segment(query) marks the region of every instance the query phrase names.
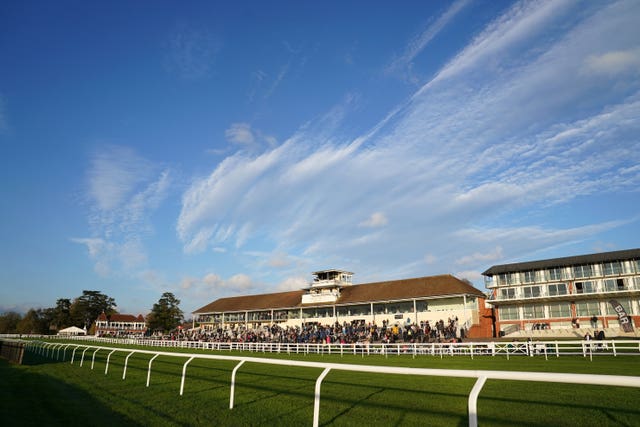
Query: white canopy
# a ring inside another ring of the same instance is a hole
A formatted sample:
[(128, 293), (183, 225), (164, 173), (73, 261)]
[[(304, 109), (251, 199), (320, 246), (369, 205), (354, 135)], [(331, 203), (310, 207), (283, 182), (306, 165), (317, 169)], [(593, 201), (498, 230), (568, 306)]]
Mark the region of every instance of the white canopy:
[(58, 330), (58, 335), (86, 335), (86, 331), (83, 329), (73, 326), (66, 328), (59, 331)]

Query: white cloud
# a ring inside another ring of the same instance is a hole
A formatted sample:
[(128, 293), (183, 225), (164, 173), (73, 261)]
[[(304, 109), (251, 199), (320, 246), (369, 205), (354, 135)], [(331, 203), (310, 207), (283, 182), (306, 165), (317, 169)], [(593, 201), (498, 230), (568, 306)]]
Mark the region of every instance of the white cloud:
[(231, 142), (238, 144), (246, 145), (250, 145), (254, 144), (255, 138), (251, 126), (247, 123), (233, 123), (225, 132), (225, 137)]
[(612, 51), (596, 55), (591, 55), (586, 58), (586, 66), (589, 71), (599, 74), (614, 75), (629, 72), (636, 73), (640, 72), (640, 49), (631, 49), (629, 50)]
[(465, 265), (484, 264), (488, 264), (493, 263), (503, 258), (503, 251), (501, 247), (497, 245), (492, 251), (480, 253), (478, 252), (468, 255), (462, 257), (456, 260), (456, 264)]
[(291, 264), (291, 260), (286, 253), (281, 252), (277, 252), (272, 254), (268, 261), (268, 265), (273, 268), (282, 268), (287, 267)]
[(104, 277), (119, 272), (131, 277), (139, 276), (146, 268), (148, 261), (148, 253), (144, 240), (153, 233), (150, 217), (161, 205), (168, 195), (172, 182), (171, 175), (168, 169), (157, 172), (160, 167), (141, 157), (128, 147), (116, 146), (106, 146), (95, 153), (90, 162), (87, 190), (90, 207), (89, 223), (93, 236), (89, 238), (71, 240), (88, 246), (90, 257), (95, 264), (95, 270)]
[(438, 257), (432, 254), (426, 254), (424, 257), (424, 262), (429, 265), (433, 265), (434, 264), (438, 261)]
[(388, 222), (388, 220), (384, 213), (380, 212), (374, 212), (368, 219), (358, 224), (363, 227), (376, 228), (385, 226)]
[(90, 257), (95, 258), (99, 256), (105, 249), (106, 243), (103, 239), (99, 238), (70, 238), (72, 242), (86, 245)]
[(150, 163), (136, 154), (131, 148), (119, 146), (109, 146), (94, 155), (89, 173), (89, 194), (100, 211), (108, 211), (118, 208), (140, 183), (148, 179), (151, 168)]
[(184, 249), (185, 253), (190, 254), (199, 253), (205, 251), (207, 247), (209, 240), (213, 234), (214, 230), (213, 228), (205, 228), (198, 231), (189, 242), (185, 245)]
[(279, 283), (276, 287), (276, 291), (283, 292), (299, 290), (308, 286), (309, 285), (307, 281), (304, 277), (289, 277)]
[(201, 277), (186, 276), (182, 278), (176, 286), (168, 286), (174, 289), (176, 293), (180, 294), (180, 298), (186, 303), (196, 307), (204, 305), (211, 301), (221, 297), (233, 295), (241, 295), (249, 293), (255, 290), (257, 286), (249, 276), (245, 274), (236, 274), (226, 279), (215, 273), (208, 273)]
[[(429, 25), (409, 42), (403, 54), (393, 60), (393, 62), (387, 67), (386, 72), (389, 73), (405, 70), (411, 71), (411, 65), (414, 58), (420, 54), (434, 38), (469, 4), (469, 0), (457, 0), (434, 22)], [(415, 82), (415, 77), (409, 79)]]

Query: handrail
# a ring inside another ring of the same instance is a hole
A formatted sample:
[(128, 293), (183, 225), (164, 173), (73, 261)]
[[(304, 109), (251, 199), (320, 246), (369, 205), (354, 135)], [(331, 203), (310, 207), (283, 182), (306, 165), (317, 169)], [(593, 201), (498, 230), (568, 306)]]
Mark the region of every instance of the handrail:
[[(107, 373), (109, 359), (113, 353), (117, 351), (129, 353), (127, 359), (133, 354), (154, 355), (153, 359), (160, 356), (188, 358), (183, 367), (179, 394), (183, 395), (187, 365), (194, 359), (220, 360), (242, 362), (234, 368), (232, 379), (232, 388), (235, 383), (235, 373), (244, 362), (323, 369), (316, 382), (314, 398), (314, 414), (313, 423), (314, 427), (318, 425), (320, 405), (320, 385), (325, 376), (332, 370), (373, 373), (449, 377), (472, 378), (478, 379), (469, 396), (468, 406), (469, 410), (469, 426), (477, 426), (477, 399), (486, 379), (499, 380), (508, 380), (597, 385), (606, 386), (640, 387), (640, 376), (634, 376), (535, 372), (476, 370), (420, 368), (362, 365), (277, 359), (254, 357), (185, 353), (145, 350), (140, 349), (105, 347), (101, 346), (97, 349), (109, 351), (105, 373)], [(47, 343), (36, 341), (31, 341), (26, 344), (27, 349), (44, 347)], [(233, 408), (233, 387), (229, 406)], [(96, 346), (79, 345), (78, 347), (87, 347), (96, 348)], [(149, 363), (149, 376), (152, 363)]]

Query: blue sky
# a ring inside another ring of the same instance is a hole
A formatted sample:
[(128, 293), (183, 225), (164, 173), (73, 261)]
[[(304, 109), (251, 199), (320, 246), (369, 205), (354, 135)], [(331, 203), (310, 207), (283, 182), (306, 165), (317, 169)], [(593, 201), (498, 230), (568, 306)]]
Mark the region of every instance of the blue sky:
[(639, 247), (640, 231), (640, 1), (583, 2), (425, 1), (411, 2), (189, 2), (5, 2), (0, 8), (0, 183), (3, 195), (0, 228), (0, 311), (54, 306), (56, 299), (80, 296), (83, 289), (99, 290), (115, 298), (121, 313), (147, 313), (165, 290), (176, 294), (186, 314), (220, 297), (298, 289), (311, 279), (310, 272), (330, 268), (353, 270), (355, 283), (450, 273), (483, 287), (480, 273), (494, 264)]

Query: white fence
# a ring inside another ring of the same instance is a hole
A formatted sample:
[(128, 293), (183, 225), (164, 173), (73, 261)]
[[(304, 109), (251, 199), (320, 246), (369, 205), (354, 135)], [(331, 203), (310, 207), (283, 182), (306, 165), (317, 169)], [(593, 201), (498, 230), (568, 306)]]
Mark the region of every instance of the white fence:
[(95, 355), (100, 351), (108, 352), (104, 374), (108, 374), (110, 357), (116, 352), (127, 353), (124, 363), (122, 378), (126, 378), (128, 359), (134, 354), (144, 354), (152, 356), (148, 363), (147, 380), (146, 386), (149, 387), (151, 374), (152, 362), (159, 356), (175, 357), (187, 359), (183, 366), (180, 387), (180, 396), (184, 391), (187, 366), (193, 359), (223, 360), (240, 362), (233, 368), (230, 384), (230, 410), (234, 407), (235, 380), (237, 372), (245, 362), (275, 365), (293, 366), (323, 369), (316, 381), (314, 398), (313, 426), (317, 427), (319, 423), (321, 385), (324, 378), (332, 370), (403, 375), (410, 375), (473, 378), (477, 379), (468, 399), (468, 417), (470, 426), (477, 427), (477, 399), (482, 388), (487, 379), (582, 384), (609, 386), (640, 387), (640, 377), (634, 376), (579, 374), (528, 372), (442, 369), (410, 368), (313, 362), (264, 358), (170, 352), (107, 347), (84, 344), (31, 341), (26, 344), (27, 350), (59, 361), (62, 350), (62, 360), (66, 361), (67, 349), (71, 354), (71, 365), (75, 362), (77, 356), (80, 360), (79, 366), (83, 365), (87, 351), (91, 350), (91, 369), (94, 369)]
[(620, 340), (566, 340), (544, 341), (483, 342), (441, 343), (397, 343), (393, 344), (373, 343), (341, 344), (279, 343), (215, 342), (141, 339), (99, 338), (93, 336), (81, 337), (59, 337), (53, 336), (45, 338), (56, 338), (68, 340), (92, 341), (120, 345), (135, 345), (156, 347), (221, 351), (239, 351), (259, 353), (342, 355), (350, 354), (363, 356), (372, 355), (396, 356), (401, 355), (410, 355), (414, 357), (423, 355), (440, 356), (467, 356), (472, 358), (476, 356), (528, 356), (559, 357), (563, 355), (581, 355), (585, 357), (604, 355), (640, 355), (640, 339)]

